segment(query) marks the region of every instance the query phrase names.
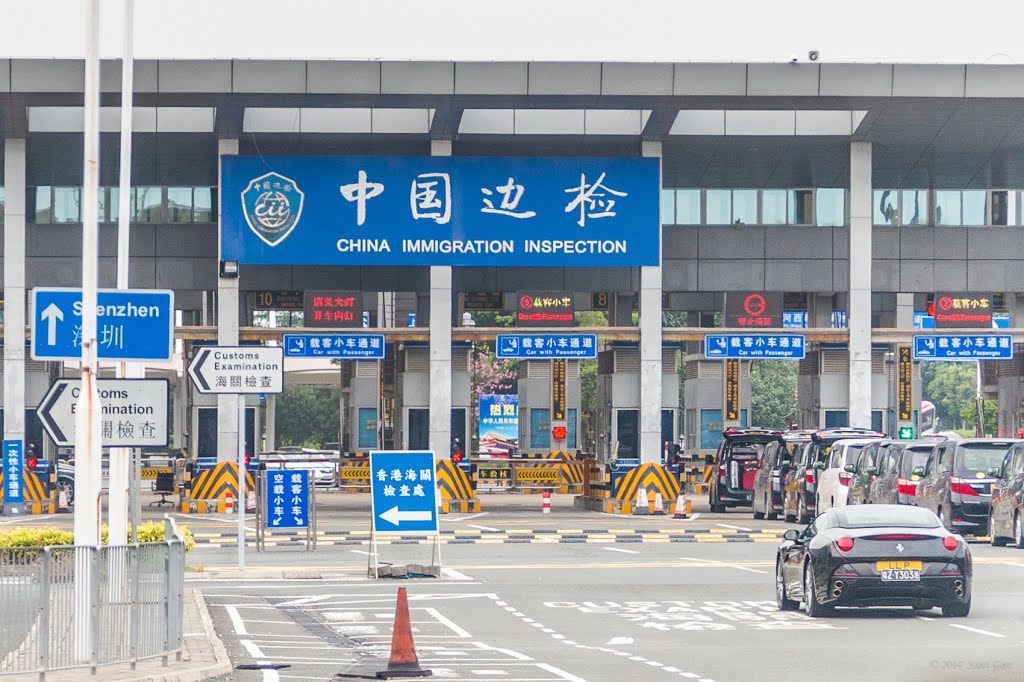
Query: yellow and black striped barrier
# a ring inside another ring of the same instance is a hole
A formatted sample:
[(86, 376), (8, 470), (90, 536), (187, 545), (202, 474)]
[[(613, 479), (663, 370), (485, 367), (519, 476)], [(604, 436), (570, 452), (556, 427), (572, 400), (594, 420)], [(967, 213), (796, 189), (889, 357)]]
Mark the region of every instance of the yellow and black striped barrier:
[[(55, 506), (51, 497), (49, 484), (44, 482), (34, 471), (26, 467), (23, 471), (23, 513), (37, 515), (54, 513)], [(0, 471), (0, 490), (3, 485), (3, 473)]]
[[(201, 471), (195, 479), (192, 489), (191, 501), (195, 511), (199, 513), (205, 513), (209, 511), (225, 512), (225, 499), (229, 492), (234, 499), (236, 504), (244, 504), (245, 500), (239, 500), (237, 479), (238, 475), (237, 463), (229, 462), (220, 462), (212, 468)], [(255, 483), (251, 474), (246, 470), (246, 491), (251, 491), (255, 489)]]
[(480, 512), (480, 500), (476, 497), (475, 482), (459, 466), (447, 459), (437, 460), (436, 469), (436, 481), (441, 500), (441, 513), (453, 512), (471, 513)]
[(360, 458), (358, 461), (347, 460), (343, 460), (339, 469), (339, 485), (341, 492), (362, 493), (368, 493), (370, 490), (370, 470), (368, 460)]
[(173, 469), (170, 467), (144, 467), (141, 471), (141, 480), (155, 480), (158, 474), (162, 474), (173, 473)]

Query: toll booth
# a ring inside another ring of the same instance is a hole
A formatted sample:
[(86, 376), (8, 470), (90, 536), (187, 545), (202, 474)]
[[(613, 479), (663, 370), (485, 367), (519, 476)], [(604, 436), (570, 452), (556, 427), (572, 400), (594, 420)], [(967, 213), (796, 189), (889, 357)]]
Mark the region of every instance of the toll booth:
[[(605, 462), (613, 460), (640, 460), (639, 442), (640, 414), (639, 348), (637, 344), (619, 342), (598, 353), (597, 420), (597, 460)], [(678, 363), (680, 354), (678, 345), (664, 345), (662, 350), (661, 445), (676, 443), (677, 438), (680, 406), (679, 398), (680, 394)], [(718, 408), (720, 412), (721, 403), (719, 386)]]
[[(847, 426), (872, 429), (892, 434), (896, 434), (896, 379), (897, 367), (895, 350), (884, 346), (872, 347), (872, 411), (870, 424), (848, 424), (849, 383), (849, 355), (847, 347), (819, 343), (808, 350), (805, 358), (800, 361), (798, 379), (798, 424), (800, 428), (835, 428)], [(913, 405), (913, 422), (917, 425), (921, 391), (919, 362), (914, 362), (912, 375)]]
[[(395, 446), (404, 449), (429, 449), (430, 364), (429, 345), (425, 343), (405, 343), (398, 346), (395, 382), (394, 411), (396, 418)], [(467, 442), (471, 412), (471, 369), (472, 351), (471, 344), (452, 344), (451, 431), (452, 439), (458, 439), (462, 447), (468, 447)]]
[[(702, 343), (693, 343), (689, 349), (685, 366), (684, 398), (682, 403), (686, 406), (684, 452), (689, 455), (703, 455), (714, 454), (720, 442), (725, 423), (723, 412), (725, 392), (725, 361), (703, 359)], [(739, 361), (739, 426), (750, 426), (751, 402), (751, 361)]]
[[(543, 454), (552, 452), (554, 448), (551, 431), (552, 377), (552, 360), (520, 360), (518, 368), (519, 421), (519, 454)], [(582, 396), (579, 360), (566, 360), (566, 406), (567, 436), (563, 450), (573, 453), (585, 448), (580, 445), (580, 412)]]
[[(217, 394), (203, 394), (198, 391), (193, 391), (190, 421), (191, 426), (190, 433), (195, 435), (192, 440), (193, 456), (197, 458), (211, 458), (215, 461), (234, 461), (234, 457), (222, 457), (218, 452), (217, 412)], [(256, 436), (262, 433), (262, 421), (260, 413), (261, 396), (254, 394), (242, 396), (245, 400), (245, 454), (251, 458), (259, 458), (261, 440)]]

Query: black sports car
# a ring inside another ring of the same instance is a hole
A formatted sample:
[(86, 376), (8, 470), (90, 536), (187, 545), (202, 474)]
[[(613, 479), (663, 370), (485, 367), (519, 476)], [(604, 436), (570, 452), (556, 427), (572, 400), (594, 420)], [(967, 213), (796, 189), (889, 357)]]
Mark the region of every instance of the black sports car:
[(940, 607), (944, 616), (968, 616), (971, 603), (972, 562), (969, 548), (962, 537), (946, 529), (935, 514), (923, 508), (897, 505), (859, 505), (833, 508), (818, 516), (803, 531), (787, 530), (777, 555), (776, 578), (777, 603), (780, 610), (795, 610), (801, 600), (808, 615), (814, 617), (829, 615), (835, 606), (908, 606), (923, 610)]

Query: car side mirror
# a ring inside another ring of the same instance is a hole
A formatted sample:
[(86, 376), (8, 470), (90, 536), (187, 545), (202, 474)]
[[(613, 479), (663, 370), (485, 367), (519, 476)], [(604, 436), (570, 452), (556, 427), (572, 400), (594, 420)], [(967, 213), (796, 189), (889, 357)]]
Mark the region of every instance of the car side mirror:
[(924, 467), (920, 466), (916, 467), (912, 470), (912, 475), (922, 477), (926, 474), (925, 473)]
[(865, 468), (865, 473), (869, 474), (870, 475), (876, 475), (878, 472), (878, 468), (874, 466), (869, 466)]
[(792, 464), (792, 463), (791, 459), (782, 459), (780, 462), (780, 469), (787, 469), (791, 468)]
[(987, 470), (988, 476), (995, 478), (1001, 478), (1002, 473), (1001, 468), (997, 467), (992, 467)]
[(819, 470), (823, 470), (827, 467), (826, 466), (825, 462), (816, 462), (813, 467), (814, 469)]
[(799, 537), (799, 530), (791, 529), (786, 531), (783, 535), (783, 540), (790, 541), (797, 541)]
[(856, 471), (856, 465), (854, 464), (848, 464), (844, 467), (844, 471), (851, 473), (855, 473)]

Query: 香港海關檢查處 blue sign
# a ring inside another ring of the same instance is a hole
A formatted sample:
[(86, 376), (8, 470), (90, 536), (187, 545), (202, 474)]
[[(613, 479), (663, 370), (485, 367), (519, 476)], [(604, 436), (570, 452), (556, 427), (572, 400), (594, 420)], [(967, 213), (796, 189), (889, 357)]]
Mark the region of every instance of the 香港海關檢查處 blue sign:
[[(174, 294), (168, 290), (118, 290), (102, 289), (97, 293), (96, 326), (97, 357), (102, 360), (169, 360), (173, 355), (173, 328)], [(31, 356), (37, 360), (75, 360), (82, 356), (82, 316), (83, 310), (81, 289), (59, 288), (34, 288), (32, 292), (33, 304)]]
[(346, 359), (361, 359), (368, 360), (385, 358), (385, 336), (377, 334), (285, 334), (284, 339), (284, 351), (286, 357), (324, 357)]
[(454, 265), (642, 266), (659, 264), (660, 194), (658, 160), (645, 158), (396, 157), (267, 157), (227, 156), (222, 158), (221, 221), (221, 258), (251, 264), (324, 265)]
[(531, 335), (496, 335), (496, 357), (504, 359), (562, 359), (597, 358), (597, 339), (595, 334), (535, 334)]
[(805, 337), (801, 335), (705, 335), (705, 359), (803, 359), (805, 355)]
[(309, 524), (309, 470), (283, 470), (279, 471), (267, 470), (266, 516), (268, 528), (306, 528)]
[(983, 359), (1013, 359), (1013, 340), (1011, 335), (914, 335), (913, 340), (913, 357), (917, 360), (926, 360), (967, 361)]
[(370, 471), (372, 527), (375, 533), (398, 534), (435, 535), (439, 532), (436, 493), (435, 466), (433, 453), (428, 451), (371, 451), (369, 461)]

